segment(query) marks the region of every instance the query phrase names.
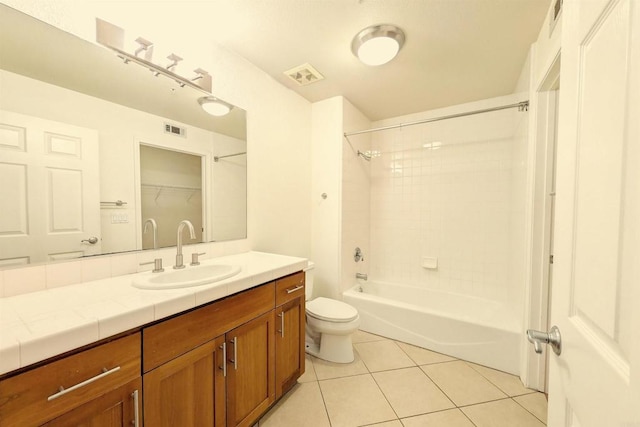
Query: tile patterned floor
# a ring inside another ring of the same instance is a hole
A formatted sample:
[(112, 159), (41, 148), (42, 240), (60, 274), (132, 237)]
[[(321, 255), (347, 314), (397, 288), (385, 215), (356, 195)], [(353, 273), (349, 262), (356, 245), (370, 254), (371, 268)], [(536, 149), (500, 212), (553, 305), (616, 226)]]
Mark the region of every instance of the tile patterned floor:
[(547, 406), (546, 397), (541, 393), (525, 388), (516, 376), (364, 332), (359, 331), (354, 334), (355, 361), (347, 365), (331, 363), (307, 355), (305, 373), (291, 391), (260, 420), (259, 427), (358, 427), (362, 426), (393, 427), (545, 427)]

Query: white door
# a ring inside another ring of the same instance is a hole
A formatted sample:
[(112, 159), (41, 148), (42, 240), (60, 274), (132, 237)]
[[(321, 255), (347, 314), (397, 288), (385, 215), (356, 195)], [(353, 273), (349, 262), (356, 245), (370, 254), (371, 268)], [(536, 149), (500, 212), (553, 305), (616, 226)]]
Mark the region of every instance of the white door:
[(558, 326), (562, 335), (562, 352), (560, 356), (551, 354), (548, 426), (640, 427), (640, 60), (640, 0), (565, 0), (562, 27), (562, 59), (557, 167), (557, 187), (553, 284), (551, 307), (551, 323)]
[[(100, 253), (100, 219), (98, 138), (97, 131), (11, 112), (0, 110), (0, 199), (2, 203), (0, 214), (0, 265), (23, 264), (69, 258)], [(93, 237), (99, 238), (94, 244), (86, 241)]]

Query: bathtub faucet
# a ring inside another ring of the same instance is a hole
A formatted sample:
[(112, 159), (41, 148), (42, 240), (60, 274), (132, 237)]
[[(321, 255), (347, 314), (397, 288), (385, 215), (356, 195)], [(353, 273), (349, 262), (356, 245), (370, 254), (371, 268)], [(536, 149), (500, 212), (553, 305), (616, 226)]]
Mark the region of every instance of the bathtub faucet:
[(355, 275), (357, 279), (368, 280), (368, 278), (367, 274), (361, 273), (356, 273), (356, 275)]

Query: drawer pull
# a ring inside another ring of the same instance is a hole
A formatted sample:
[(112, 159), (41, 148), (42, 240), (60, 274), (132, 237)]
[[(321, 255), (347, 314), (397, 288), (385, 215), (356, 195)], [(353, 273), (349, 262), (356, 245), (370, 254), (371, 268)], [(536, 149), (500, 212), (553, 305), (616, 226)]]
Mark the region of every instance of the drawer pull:
[(238, 338), (234, 336), (233, 340), (229, 341), (233, 344), (234, 348), (233, 355), (233, 359), (229, 361), (232, 362), (234, 365), (234, 370), (237, 370), (238, 368), (237, 355), (237, 342)]
[(223, 372), (223, 377), (226, 377), (227, 375), (227, 368), (226, 357), (227, 359), (226, 352), (226, 341), (219, 347), (222, 351), (223, 352), (222, 357), (223, 362), (221, 367), (219, 367)]
[(133, 423), (134, 427), (139, 427), (139, 394), (138, 390), (135, 390), (131, 395), (133, 399), (134, 409), (134, 419)]
[(100, 379), (116, 372), (120, 370), (120, 365), (109, 370), (107, 370), (104, 367), (102, 373), (97, 375), (82, 382), (72, 386), (66, 389), (61, 385), (58, 392), (48, 397), (47, 400), (51, 401), (60, 397), (68, 393), (78, 389), (96, 381)]
[(299, 290), (304, 288), (304, 285), (300, 285), (298, 286), (294, 287), (296, 288), (288, 289), (286, 290), (287, 294), (290, 294), (295, 292)]
[(280, 332), (282, 338), (284, 338), (284, 334), (285, 322), (284, 316), (285, 312), (283, 311), (277, 315), (280, 317), (281, 323), (281, 329), (276, 332)]

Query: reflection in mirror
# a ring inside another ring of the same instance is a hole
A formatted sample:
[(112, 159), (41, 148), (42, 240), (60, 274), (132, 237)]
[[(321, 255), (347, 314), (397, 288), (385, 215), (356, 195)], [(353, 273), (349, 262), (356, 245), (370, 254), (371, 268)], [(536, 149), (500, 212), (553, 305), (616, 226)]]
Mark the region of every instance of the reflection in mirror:
[[(0, 113), (0, 195), (3, 205), (0, 211), (0, 267), (53, 261), (83, 256), (153, 248), (153, 232), (143, 233), (145, 220), (153, 217), (158, 226), (157, 246), (174, 245), (177, 225), (163, 227), (155, 214), (143, 209), (142, 201), (151, 193), (157, 194), (141, 174), (145, 168), (139, 147), (150, 146), (200, 158), (200, 192), (189, 193), (183, 206), (199, 206), (200, 220), (191, 219), (199, 233), (198, 241), (242, 239), (246, 234), (246, 112), (235, 106), (225, 117), (213, 117), (203, 111), (197, 101), (203, 94), (189, 87), (181, 88), (169, 79), (159, 79), (142, 67), (127, 65), (109, 50), (71, 35), (0, 3)], [(181, 220), (191, 215), (176, 205), (164, 207), (163, 212)], [(164, 181), (164, 187), (181, 185), (175, 176)], [(166, 189), (155, 202), (163, 203), (168, 195)], [(164, 231), (172, 238), (166, 241), (160, 236)], [(184, 129), (182, 133), (173, 132), (175, 128)]]
[(203, 242), (202, 161), (200, 156), (143, 145), (140, 146), (141, 209), (143, 222), (152, 224), (143, 228), (142, 247), (146, 249), (171, 246), (176, 246), (176, 231), (180, 222), (188, 219), (195, 228), (196, 239), (187, 243)]

